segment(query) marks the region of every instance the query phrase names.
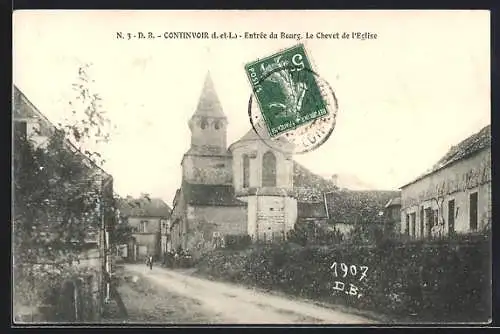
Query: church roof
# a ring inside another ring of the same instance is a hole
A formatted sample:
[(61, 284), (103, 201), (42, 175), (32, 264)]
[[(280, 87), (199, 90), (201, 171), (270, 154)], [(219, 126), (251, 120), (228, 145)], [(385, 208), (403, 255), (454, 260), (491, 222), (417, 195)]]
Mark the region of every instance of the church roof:
[[(259, 129), (259, 134), (252, 126), (247, 133), (238, 140), (232, 143), (230, 147), (238, 143), (249, 141), (265, 141), (270, 143), (271, 139), (268, 132), (267, 128), (263, 120), (261, 120), (255, 124), (255, 128)], [(282, 145), (290, 145), (292, 144), (283, 137), (276, 140)], [(273, 143), (274, 144), (268, 144), (274, 147), (277, 144)], [(289, 146), (282, 146), (287, 147)]]
[(263, 132), (260, 137), (259, 135), (253, 127), (251, 128), (250, 128), (248, 132), (238, 140), (238, 142), (242, 141), (257, 140), (262, 140), (262, 136), (263, 138), (265, 135), (265, 139), (269, 138), (268, 133), (267, 131), (263, 131)]
[(184, 181), (182, 185), (182, 191), (187, 204), (205, 206), (245, 206), (246, 204), (235, 197), (234, 189), (232, 185), (218, 185), (196, 184), (192, 184)]
[(202, 91), (198, 103), (196, 110), (193, 116), (204, 116), (222, 118), (226, 117), (222, 110), (222, 106), (219, 100), (211, 77), (210, 72), (208, 72), (206, 76)]

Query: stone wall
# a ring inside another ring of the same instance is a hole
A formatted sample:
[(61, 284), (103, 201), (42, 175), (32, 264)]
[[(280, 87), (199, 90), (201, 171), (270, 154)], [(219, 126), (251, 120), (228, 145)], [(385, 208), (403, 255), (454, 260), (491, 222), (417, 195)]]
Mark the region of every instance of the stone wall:
[(200, 184), (232, 184), (231, 156), (204, 156), (186, 155), (183, 160), (182, 164), (183, 170), (183, 179), (189, 183)]
[(295, 199), (289, 197), (269, 196), (252, 196), (248, 198), (248, 234), (254, 239), (270, 241), (271, 240), (283, 238), (289, 230), (293, 229), (297, 219), (297, 203)]
[(247, 218), (246, 207), (238, 206), (231, 207), (225, 206), (193, 206), (189, 205), (187, 208), (187, 216), (188, 222), (186, 243), (184, 247), (194, 252), (202, 252), (204, 249), (213, 248), (212, 240), (213, 242), (214, 232), (218, 232), (221, 235), (241, 235), (247, 233)]

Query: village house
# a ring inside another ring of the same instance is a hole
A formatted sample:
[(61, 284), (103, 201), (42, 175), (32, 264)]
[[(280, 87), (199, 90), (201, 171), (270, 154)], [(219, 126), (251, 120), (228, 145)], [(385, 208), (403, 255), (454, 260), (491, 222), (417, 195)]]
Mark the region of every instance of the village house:
[(400, 195), (400, 191), (368, 190), (353, 190), (344, 189), (325, 193), (325, 203), (327, 210), (328, 221), (331, 228), (334, 228), (340, 232), (347, 238), (356, 226), (361, 226), (371, 229), (378, 229), (383, 232), (387, 232), (385, 226), (386, 220), (386, 206), (391, 199), (396, 198)]
[(401, 197), (396, 197), (390, 199), (385, 206), (384, 215), (384, 234), (389, 235), (395, 236), (400, 233), (401, 219)]
[(489, 124), (480, 131), (452, 147), (444, 157), (427, 172), (411, 182), (401, 187), (401, 232), (412, 238), (423, 238), (448, 236), (457, 233), (471, 233), (478, 232), (489, 227), (491, 223), (491, 209), (492, 205), (491, 192), (491, 129)]
[[(75, 192), (83, 196), (83, 191), (88, 195), (88, 186), (81, 186), (82, 184), (95, 186), (95, 196), (100, 208), (77, 223), (86, 224), (83, 233), (83, 240), (78, 240), (76, 236), (69, 241), (80, 246), (79, 251), (71, 255), (69, 265), (98, 269), (100, 276), (95, 280), (97, 287), (93, 292), (93, 297), (98, 305), (97, 310), (101, 307), (100, 302), (110, 299), (110, 282), (105, 278), (111, 276), (113, 271), (110, 236), (116, 226), (116, 219), (114, 207), (113, 177), (96, 164), (88, 155), (79, 150), (70, 140), (65, 139), (57, 149), (61, 149), (72, 154), (81, 165), (83, 176), (74, 177), (69, 181)], [(57, 127), (42, 113), (34, 106), (15, 84), (13, 90), (12, 102), (13, 108), (12, 112), (14, 149), (14, 174), (24, 167), (19, 162), (22, 155), (16, 148), (21, 147), (19, 140), (30, 141), (35, 148), (46, 149), (54, 149), (48, 145), (52, 136), (62, 129)], [(63, 218), (57, 215), (47, 215), (37, 231), (38, 235), (49, 239), (61, 237), (57, 227)], [(14, 205), (14, 213), (17, 205)]]
[(145, 197), (137, 198), (128, 197), (118, 201), (118, 208), (121, 221), (121, 224), (126, 224), (132, 228), (132, 238), (128, 245), (125, 255), (130, 260), (136, 261), (144, 258), (149, 255), (155, 256), (159, 260), (166, 250), (167, 239), (165, 240), (168, 236), (166, 232), (171, 213), (170, 207), (161, 199)]
[[(96, 253), (92, 250), (97, 250), (100, 245), (100, 251), (104, 254), (104, 245), (109, 243), (109, 234), (115, 223), (115, 215), (112, 209), (113, 193), (113, 178), (86, 155), (75, 147), (68, 139), (64, 143), (64, 149), (68, 150), (80, 158), (82, 165), (88, 169), (88, 180), (75, 180), (75, 185), (79, 182), (91, 180), (97, 184), (101, 192), (101, 199), (110, 204), (105, 206), (106, 209), (111, 209), (103, 211), (104, 217), (100, 216), (94, 218), (102, 221), (101, 228), (104, 223), (105, 235), (99, 235), (99, 224), (89, 224), (86, 231), (85, 239), (87, 252)], [(46, 148), (50, 138), (58, 129), (47, 117), (36, 108), (19, 88), (14, 85), (13, 90), (13, 112), (12, 116), (13, 124), (14, 138), (24, 138), (32, 143), (35, 148)], [(92, 256), (94, 264), (97, 265), (99, 260)], [(47, 222), (47, 228), (51, 222)], [(100, 236), (104, 240), (99, 240)]]

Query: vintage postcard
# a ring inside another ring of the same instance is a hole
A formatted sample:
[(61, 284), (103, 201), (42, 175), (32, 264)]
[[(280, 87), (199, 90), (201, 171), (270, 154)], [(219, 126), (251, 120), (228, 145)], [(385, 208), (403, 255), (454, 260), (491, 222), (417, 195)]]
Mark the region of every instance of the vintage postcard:
[(220, 11), (17, 11), (13, 13), (12, 162), (12, 324), (17, 325), (71, 324), (162, 325), (291, 325), (486, 324), (492, 320), (491, 251), (492, 199), (490, 105), (490, 13), (486, 11), (265, 11), (230, 10)]

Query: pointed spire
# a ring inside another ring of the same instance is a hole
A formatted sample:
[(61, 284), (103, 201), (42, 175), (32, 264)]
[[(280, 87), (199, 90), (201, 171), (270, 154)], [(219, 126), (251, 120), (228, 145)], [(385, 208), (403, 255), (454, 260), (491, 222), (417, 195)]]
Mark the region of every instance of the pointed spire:
[(227, 117), (223, 112), (222, 107), (219, 101), (209, 70), (206, 75), (205, 80), (199, 101), (195, 112), (193, 116), (205, 116), (223, 118)]

